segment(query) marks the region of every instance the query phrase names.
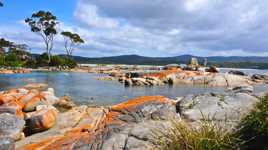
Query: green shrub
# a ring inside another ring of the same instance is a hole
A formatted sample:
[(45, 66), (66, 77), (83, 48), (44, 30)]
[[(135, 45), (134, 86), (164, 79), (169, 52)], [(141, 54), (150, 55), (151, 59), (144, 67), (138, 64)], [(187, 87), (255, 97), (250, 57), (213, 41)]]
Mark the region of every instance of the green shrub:
[(200, 128), (196, 129), (198, 128), (190, 127), (189, 125), (182, 121), (172, 121), (172, 125), (169, 129), (162, 131), (157, 131), (153, 133), (153, 138), (156, 139), (152, 141), (155, 146), (154, 150), (155, 149), (160, 150), (216, 150), (237, 149), (241, 143), (240, 140), (236, 138), (223, 127), (221, 127), (212, 122), (206, 121), (202, 121), (204, 122), (200, 123)]
[(64, 58), (64, 66), (66, 66), (70, 68), (75, 68), (77, 65), (76, 61), (75, 61), (71, 58)]
[(57, 55), (55, 55), (51, 57), (51, 61), (49, 65), (50, 66), (57, 66), (55, 67), (59, 66), (63, 66), (64, 64), (64, 59), (63, 59), (59, 56)]
[(48, 65), (48, 57), (47, 53), (44, 53), (42, 54), (36, 58), (36, 66), (41, 67), (49, 66)]
[(6, 55), (5, 58), (5, 66), (12, 67), (22, 67), (24, 63), (23, 61), (17, 59), (17, 57), (15, 53), (10, 53)]
[(243, 145), (241, 149), (245, 149), (249, 150), (253, 149), (260, 150), (267, 150), (268, 148), (268, 95), (264, 96), (266, 97), (261, 98), (259, 103), (257, 104), (255, 109), (247, 116), (242, 120), (240, 125), (240, 129), (237, 133), (239, 137), (245, 141), (246, 141), (244, 145)]

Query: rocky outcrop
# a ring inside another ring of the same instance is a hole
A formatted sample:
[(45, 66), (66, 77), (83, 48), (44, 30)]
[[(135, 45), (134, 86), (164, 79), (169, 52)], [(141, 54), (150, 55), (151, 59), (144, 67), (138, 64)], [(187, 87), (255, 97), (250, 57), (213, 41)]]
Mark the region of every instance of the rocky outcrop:
[(31, 71), (32, 70), (26, 69), (21, 69), (11, 70), (5, 69), (1, 69), (0, 72), (0, 74), (17, 74), (30, 73)]
[(174, 69), (172, 70), (165, 70), (160, 72), (143, 74), (144, 75), (139, 75), (139, 77), (123, 77), (119, 79), (120, 82), (125, 84), (125, 86), (158, 86), (166, 84), (173, 85), (182, 84), (203, 86), (216, 87), (232, 87), (257, 83), (256, 80), (252, 80), (252, 78), (248, 76), (244, 76), (231, 74), (227, 73), (215, 73), (200, 71), (187, 71), (179, 69)]
[(187, 65), (188, 66), (183, 69), (193, 71), (198, 71), (198, 70), (200, 66), (198, 62), (198, 59), (193, 57), (192, 59), (191, 57), (190, 63)]
[(235, 125), (242, 117), (250, 111), (258, 100), (255, 96), (252, 95), (250, 86), (240, 86), (229, 90), (226, 94), (217, 94), (213, 93), (188, 96), (180, 98), (176, 101), (162, 96), (145, 96), (132, 99), (122, 103), (105, 108), (106, 107), (99, 107), (77, 106), (57, 115), (57, 122), (54, 127), (43, 132), (26, 137), (25, 139), (17, 142), (16, 145), (20, 150), (37, 149), (78, 149), (101, 150), (122, 150), (126, 149), (133, 150), (148, 150), (154, 148), (151, 142), (152, 138), (152, 131), (156, 130), (160, 130), (164, 131), (171, 126), (170, 119), (178, 119), (176, 120), (186, 119), (190, 124), (195, 125), (195, 123), (207, 117), (217, 122), (228, 121), (231, 125)]
[[(58, 99), (54, 94), (54, 92), (51, 88), (46, 91), (40, 91), (33, 89), (32, 90), (25, 88), (21, 88), (19, 89), (13, 89), (6, 91), (0, 92), (0, 136), (1, 142), (5, 142), (7, 143), (13, 141), (17, 141), (23, 139), (25, 135), (30, 134), (26, 131), (28, 130), (34, 133), (48, 129), (50, 129), (55, 123), (55, 119), (57, 114), (50, 109), (52, 106)], [(12, 146), (12, 144), (4, 146), (7, 147)]]
[(236, 125), (242, 118), (254, 108), (254, 104), (260, 100), (254, 96), (252, 96), (250, 92), (252, 87), (248, 86), (249, 87), (236, 87), (227, 93), (223, 94), (217, 94), (213, 93), (207, 94), (203, 94), (192, 96), (187, 96), (179, 100), (177, 104), (177, 108), (179, 108), (179, 111), (183, 117), (189, 121), (195, 122), (204, 119), (208, 119), (220, 122), (228, 122), (232, 124), (232, 125)]
[[(41, 135), (50, 135), (37, 140), (38, 136), (34, 135), (27, 138), (22, 142), (18, 142), (17, 146), (22, 147), (19, 149), (48, 149), (52, 148), (57, 149), (94, 149), (92, 150), (101, 149), (105, 150), (136, 149), (147, 149), (151, 147), (149, 140), (150, 136), (151, 130), (155, 128), (166, 127), (170, 124), (168, 120), (170, 118), (175, 118), (179, 119), (179, 116), (176, 112), (175, 106), (173, 101), (162, 96), (147, 96), (129, 100), (126, 102), (106, 108), (92, 108), (85, 106), (78, 107), (58, 115), (58, 123), (51, 131), (47, 131)], [(55, 130), (59, 131), (61, 132), (56, 132)], [(30, 137), (37, 136), (34, 138)], [(26, 144), (31, 143), (33, 144)]]

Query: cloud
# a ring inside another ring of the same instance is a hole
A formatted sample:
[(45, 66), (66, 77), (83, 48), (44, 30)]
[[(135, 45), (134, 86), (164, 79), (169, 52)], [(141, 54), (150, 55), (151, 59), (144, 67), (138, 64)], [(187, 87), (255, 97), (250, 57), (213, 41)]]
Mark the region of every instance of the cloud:
[[(155, 51), (154, 47), (162, 50), (163, 52), (165, 48), (167, 54), (171, 51), (180, 53), (179, 48), (181, 48), (185, 51), (191, 51), (191, 49), (206, 50), (207, 54), (200, 54), (203, 55), (209, 55), (210, 51), (214, 53), (218, 51), (227, 51), (240, 50), (244, 53), (251, 53), (254, 51), (257, 55), (268, 51), (268, 38), (262, 34), (268, 32), (268, 29), (266, 25), (268, 23), (267, 6), (268, 2), (261, 0), (254, 1), (250, 0), (237, 1), (233, 0), (229, 1), (221, 0), (214, 1), (202, 0), (169, 0), (168, 2), (164, 0), (123, 0), (112, 0), (114, 1), (106, 0), (80, 0), (80, 3), (86, 5), (94, 5), (98, 9), (99, 13), (111, 19), (124, 20), (125, 23), (135, 28), (138, 28), (148, 35), (146, 38), (140, 38), (144, 41), (141, 43), (146, 45), (148, 50)], [(154, 43), (149, 40), (160, 40)], [(134, 39), (128, 38), (129, 42)], [(131, 47), (134, 45), (128, 45)]]
[(78, 2), (77, 7), (77, 8), (74, 13), (74, 16), (84, 24), (85, 24), (91, 27), (106, 28), (114, 28), (118, 26), (118, 21), (114, 19), (108, 18), (101, 16), (98, 15), (98, 8), (94, 5), (93, 5), (86, 3)]
[[(86, 43), (78, 47), (74, 54), (78, 55), (95, 57), (96, 56), (106, 56), (128, 54), (136, 54), (148, 56), (172, 56), (184, 54), (191, 54), (203, 56), (214, 55), (251, 55), (268, 56), (268, 36), (264, 33), (268, 33), (268, 1), (262, 0), (245, 0), (241, 1), (233, 0), (228, 1), (224, 0), (208, 1), (210, 0), (111, 0), (78, 0), (73, 13), (74, 22), (65, 24), (63, 20), (58, 27), (62, 30), (66, 30), (79, 33)], [(37, 52), (44, 48), (42, 41), (37, 35), (30, 32), (28, 27), (19, 21), (11, 29), (10, 25), (4, 25), (0, 26), (0, 36), (7, 37), (16, 41), (28, 44)], [(56, 39), (55, 50), (56, 53), (63, 53), (62, 46), (63, 39), (59, 35)]]

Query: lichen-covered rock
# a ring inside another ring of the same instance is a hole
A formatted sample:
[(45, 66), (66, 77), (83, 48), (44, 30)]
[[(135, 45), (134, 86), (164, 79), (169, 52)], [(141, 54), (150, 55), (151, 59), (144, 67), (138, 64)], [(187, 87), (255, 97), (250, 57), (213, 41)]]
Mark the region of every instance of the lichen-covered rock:
[(32, 113), (28, 114), (26, 118), (27, 134), (30, 134), (47, 130), (48, 129), (49, 129), (55, 125), (57, 116), (57, 113), (54, 108), (48, 107), (46, 108), (44, 108)]
[(44, 98), (44, 97), (40, 95), (37, 95), (35, 96), (31, 99), (26, 102), (24, 107), (23, 110), (23, 111), (28, 112), (30, 112), (35, 111), (37, 106), (39, 105), (43, 105), (48, 104)]
[(26, 103), (37, 95), (38, 95), (38, 93), (34, 91), (32, 91), (20, 97), (18, 100), (19, 101), (23, 103), (25, 106)]
[(14, 140), (18, 140), (21, 139), (22, 135), (22, 131), (24, 127), (25, 123), (25, 121), (23, 119), (19, 118), (16, 116), (12, 114), (8, 113), (4, 113), (0, 114), (0, 136), (7, 136), (13, 138)]
[(169, 118), (179, 118), (179, 116), (176, 112), (174, 102), (171, 100), (162, 96), (144, 96), (113, 106), (109, 109), (101, 108), (89, 108), (85, 106), (77, 107), (58, 115), (61, 119), (55, 127), (57, 131), (61, 131), (53, 135), (46, 133), (51, 136), (35, 142), (29, 142), (32, 144), (24, 145), (21, 149), (55, 149), (84, 149), (101, 150), (99, 149), (107, 150), (140, 149), (150, 147), (149, 137), (149, 133), (156, 128), (158, 128), (161, 124), (165, 124)]

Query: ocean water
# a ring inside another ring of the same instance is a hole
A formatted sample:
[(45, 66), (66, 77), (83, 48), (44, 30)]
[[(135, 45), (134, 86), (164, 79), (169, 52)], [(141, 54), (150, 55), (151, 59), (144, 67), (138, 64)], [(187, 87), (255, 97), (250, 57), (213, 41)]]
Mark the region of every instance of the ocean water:
[[(139, 96), (150, 95), (163, 95), (172, 98), (178, 97), (185, 96), (189, 94), (196, 94), (212, 92), (222, 92), (226, 89), (222, 88), (212, 88), (200, 86), (188, 86), (184, 85), (176, 86), (168, 86), (142, 87), (126, 87), (122, 84), (117, 81), (109, 81), (97, 80), (97, 78), (103, 77), (106, 75), (99, 74), (77, 73), (55, 72), (35, 72), (27, 74), (22, 74), (0, 75), (0, 91), (23, 86), (30, 83), (46, 83), (51, 87), (55, 89), (56, 95), (60, 97), (66, 95), (71, 96), (75, 103), (80, 104), (105, 105), (110, 105), (125, 101), (131, 98)], [(257, 92), (268, 91), (268, 85), (264, 85), (262, 86), (256, 86)]]

